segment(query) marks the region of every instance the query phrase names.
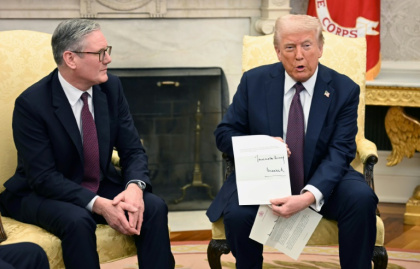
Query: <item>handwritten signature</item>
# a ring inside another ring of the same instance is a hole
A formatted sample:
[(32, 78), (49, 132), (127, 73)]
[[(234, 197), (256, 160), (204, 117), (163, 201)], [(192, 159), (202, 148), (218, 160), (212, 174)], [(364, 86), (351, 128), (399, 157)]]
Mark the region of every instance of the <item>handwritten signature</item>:
[(270, 161), (276, 160), (280, 160), (283, 161), (283, 165), (285, 162), (285, 158), (284, 156), (274, 155), (270, 156), (266, 156), (262, 157), (258, 155), (255, 156), (257, 162)]

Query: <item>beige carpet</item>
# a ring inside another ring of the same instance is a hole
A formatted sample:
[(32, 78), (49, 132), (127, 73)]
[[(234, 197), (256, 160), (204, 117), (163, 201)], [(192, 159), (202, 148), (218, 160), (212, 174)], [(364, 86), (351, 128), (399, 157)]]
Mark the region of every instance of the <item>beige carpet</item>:
[[(306, 247), (297, 262), (292, 259), (272, 248), (266, 247), (264, 250), (264, 264), (263, 268), (281, 268), (286, 269), (290, 268), (311, 269), (330, 269), (339, 268), (338, 248), (334, 247)], [(209, 268), (206, 254), (208, 241), (192, 241), (188, 242), (172, 242), (172, 251), (175, 257), (176, 264), (176, 268), (181, 269), (200, 269)], [(388, 263), (388, 269), (415, 269), (420, 268), (420, 252), (411, 252), (388, 249), (389, 262)], [(135, 256), (123, 260), (101, 265), (101, 269), (138, 269), (137, 260)], [(223, 268), (235, 268), (234, 264), (235, 260), (231, 254), (226, 255), (222, 255), (222, 264)]]

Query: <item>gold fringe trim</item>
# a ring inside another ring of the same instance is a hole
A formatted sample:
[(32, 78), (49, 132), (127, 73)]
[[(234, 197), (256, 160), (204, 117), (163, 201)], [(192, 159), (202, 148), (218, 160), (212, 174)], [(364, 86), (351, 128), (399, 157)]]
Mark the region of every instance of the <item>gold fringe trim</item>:
[(379, 55), (379, 59), (377, 63), (374, 67), (369, 70), (367, 70), (366, 75), (366, 79), (367, 81), (371, 81), (375, 79), (378, 74), (380, 73), (381, 65), (381, 55)]

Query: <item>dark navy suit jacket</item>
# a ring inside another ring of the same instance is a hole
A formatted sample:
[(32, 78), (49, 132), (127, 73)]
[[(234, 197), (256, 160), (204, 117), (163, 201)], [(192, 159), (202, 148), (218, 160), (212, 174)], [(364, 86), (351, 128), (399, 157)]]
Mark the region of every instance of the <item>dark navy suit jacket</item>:
[[(16, 100), (13, 116), (13, 135), (18, 154), (18, 164), (15, 174), (4, 184), (7, 190), (19, 196), (29, 195), (35, 193), (39, 196), (72, 203), (84, 208), (96, 194), (79, 185), (83, 178), (83, 150), (80, 132), (70, 105), (58, 78), (58, 72), (56, 68), (53, 72), (23, 92)], [(95, 121), (98, 133), (101, 175), (117, 184), (125, 185), (130, 179), (140, 179), (147, 183), (147, 187), (151, 189), (147, 166), (147, 158), (130, 114), (128, 105), (123, 93), (122, 85), (117, 77), (108, 74), (109, 80), (102, 84), (93, 86), (93, 100)], [(121, 165), (123, 169), (122, 178), (111, 162), (111, 158), (114, 147), (118, 150)]]
[[(309, 115), (304, 148), (304, 169), (305, 183), (313, 185), (320, 190), (324, 197), (324, 202), (327, 202), (337, 183), (345, 178), (355, 178), (360, 179), (361, 174), (355, 171), (350, 165), (355, 156), (356, 150), (355, 138), (357, 131), (357, 112), (360, 90), (359, 86), (346, 76), (319, 64), (317, 77)], [(230, 107), (215, 131), (216, 143), (219, 150), (233, 157), (232, 136), (253, 135), (263, 134), (278, 137), (283, 137), (283, 107), (285, 72), (282, 62), (269, 65), (258, 67), (244, 73)], [(236, 182), (235, 173), (232, 173), (225, 182), (207, 211), (208, 218), (213, 222), (220, 218), (230, 196), (236, 193)]]

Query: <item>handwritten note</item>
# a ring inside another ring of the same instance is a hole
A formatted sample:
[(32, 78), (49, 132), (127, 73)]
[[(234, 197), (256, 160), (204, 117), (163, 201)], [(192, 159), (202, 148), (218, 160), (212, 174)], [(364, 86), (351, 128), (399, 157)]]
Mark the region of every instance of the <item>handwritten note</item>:
[(239, 201), (239, 205), (253, 205), (270, 204), (269, 201), (272, 198), (278, 198), (291, 195), (287, 151), (286, 145), (282, 142), (270, 136), (262, 135), (253, 135), (249, 136), (240, 136), (232, 138), (233, 148), (235, 160), (235, 165), (236, 177)]

